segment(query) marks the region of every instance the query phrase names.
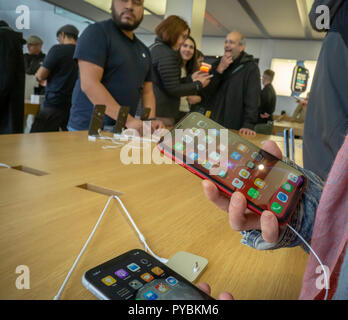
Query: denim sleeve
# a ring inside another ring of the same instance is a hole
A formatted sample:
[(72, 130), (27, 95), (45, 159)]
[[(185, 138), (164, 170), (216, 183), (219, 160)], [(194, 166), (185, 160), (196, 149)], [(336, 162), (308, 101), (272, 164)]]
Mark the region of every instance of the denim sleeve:
[[(297, 166), (294, 162), (284, 158), (283, 161), (301, 172), (307, 179), (307, 185), (305, 190), (289, 223), (308, 243), (310, 243), (317, 209), (324, 186), (323, 182), (317, 175), (310, 171)], [(262, 237), (260, 230), (256, 230), (242, 231), (241, 233), (243, 237), (240, 243), (259, 250), (272, 250), (287, 247), (293, 247), (301, 245), (304, 250), (308, 253), (309, 249), (305, 246), (300, 238), (289, 228), (285, 225), (280, 227), (279, 237), (277, 242), (271, 243), (265, 242)]]

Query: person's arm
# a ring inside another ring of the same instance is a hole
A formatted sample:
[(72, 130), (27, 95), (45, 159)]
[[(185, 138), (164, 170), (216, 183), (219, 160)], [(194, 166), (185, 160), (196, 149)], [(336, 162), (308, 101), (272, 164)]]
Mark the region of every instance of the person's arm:
[(142, 100), (143, 106), (151, 109), (151, 111), (149, 117), (150, 119), (156, 117), (156, 101), (155, 96), (153, 90), (153, 83), (149, 81), (148, 82), (144, 82), (144, 85), (142, 95)]
[(299, 103), (293, 113), (291, 119), (292, 122), (297, 122), (298, 116), (299, 115), (301, 111), (302, 105)]
[[(113, 98), (109, 92), (101, 82), (103, 77), (104, 69), (96, 64), (82, 60), (78, 60), (80, 74), (81, 84), (81, 90), (86, 94), (89, 99), (94, 105), (100, 104), (106, 106), (105, 114), (116, 121), (120, 107), (117, 101)], [(142, 121), (136, 119), (129, 114), (127, 122), (127, 127), (135, 129), (140, 130), (142, 125)]]
[(50, 74), (50, 70), (43, 66), (41, 66), (37, 71), (35, 75), (35, 77), (40, 84), (48, 79)]

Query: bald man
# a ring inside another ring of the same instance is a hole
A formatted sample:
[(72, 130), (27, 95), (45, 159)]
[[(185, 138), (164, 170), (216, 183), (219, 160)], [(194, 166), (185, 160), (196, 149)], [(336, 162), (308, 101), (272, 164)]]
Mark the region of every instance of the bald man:
[(226, 36), (224, 47), (224, 54), (213, 66), (212, 71), (214, 75), (213, 79), (210, 85), (206, 88), (205, 93), (208, 99), (208, 103), (212, 110), (211, 118), (225, 127), (231, 129), (239, 130), (240, 134), (251, 135), (255, 135), (254, 127), (257, 122), (261, 91), (260, 72), (257, 64), (253, 56), (245, 53), (246, 42), (242, 33), (238, 31), (233, 31)]

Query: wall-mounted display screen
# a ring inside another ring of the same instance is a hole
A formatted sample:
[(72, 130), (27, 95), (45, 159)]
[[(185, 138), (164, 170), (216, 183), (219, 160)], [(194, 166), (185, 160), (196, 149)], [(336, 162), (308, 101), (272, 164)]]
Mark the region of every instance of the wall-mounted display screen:
[(291, 91), (297, 93), (302, 93), (306, 91), (307, 89), (309, 77), (309, 71), (307, 68), (300, 66), (296, 66), (293, 71), (293, 75), (291, 85)]

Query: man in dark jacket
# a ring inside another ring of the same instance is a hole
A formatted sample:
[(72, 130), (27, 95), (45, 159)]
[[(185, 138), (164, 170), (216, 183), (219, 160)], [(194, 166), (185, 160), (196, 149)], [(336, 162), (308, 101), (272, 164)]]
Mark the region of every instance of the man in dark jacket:
[[(239, 130), (241, 134), (251, 135), (255, 135), (254, 127), (257, 122), (260, 102), (261, 87), (260, 80), (260, 71), (252, 55), (247, 54), (244, 50), (246, 46), (245, 40), (243, 36), (240, 32), (234, 31), (227, 35), (224, 47), (225, 51), (224, 56), (213, 65), (213, 72), (214, 76), (210, 86), (208, 86), (205, 94), (208, 96), (214, 91), (213, 97), (207, 100), (212, 109), (212, 113), (211, 118), (225, 127), (231, 129)], [(224, 60), (230, 59), (228, 67), (222, 73), (218, 70), (221, 66)]]
[(266, 123), (269, 121), (273, 121), (273, 114), (275, 110), (276, 104), (276, 94), (274, 89), (272, 85), (272, 83), (274, 76), (274, 71), (270, 70), (265, 70), (265, 71), (262, 77), (262, 83), (264, 87), (263, 88), (261, 92), (261, 102), (259, 110), (259, 119), (258, 123)]
[(274, 71), (269, 69), (264, 71), (262, 79), (263, 88), (261, 92), (261, 101), (259, 111), (258, 123), (255, 127), (255, 131), (258, 133), (267, 134), (272, 134), (273, 126), (273, 114), (275, 110), (276, 104), (276, 93), (272, 84), (274, 77)]
[(24, 109), (24, 93), (25, 77), (23, 51), (22, 47), (25, 43), (22, 34), (14, 31), (4, 21), (0, 21), (0, 134), (23, 133)]
[[(27, 45), (28, 53), (24, 54), (25, 73), (28, 75), (34, 75), (38, 70), (42, 64), (46, 56), (42, 51), (43, 42), (42, 39), (35, 35), (28, 37), (26, 41)], [(45, 87), (38, 84), (34, 89), (34, 94), (45, 95)], [(29, 80), (29, 86), (33, 84)], [(32, 88), (29, 89), (32, 90)]]
[(35, 74), (42, 64), (44, 60), (46, 55), (42, 53), (42, 49), (43, 41), (37, 36), (31, 36), (27, 39), (27, 43), (28, 53), (24, 54), (25, 70), (26, 74), (31, 75), (35, 75)]

